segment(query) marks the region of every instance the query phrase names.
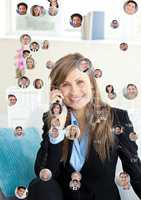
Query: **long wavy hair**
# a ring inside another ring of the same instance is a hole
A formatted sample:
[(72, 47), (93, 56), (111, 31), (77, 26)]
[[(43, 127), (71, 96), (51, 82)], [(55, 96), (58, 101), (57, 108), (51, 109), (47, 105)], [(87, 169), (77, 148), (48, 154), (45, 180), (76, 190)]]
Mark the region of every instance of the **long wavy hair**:
[[(94, 77), (94, 73), (92, 69), (89, 69), (87, 73), (90, 79), (92, 86), (92, 97), (91, 101), (87, 104), (86, 113), (86, 122), (88, 125), (89, 130), (88, 147), (88, 152), (87, 157), (88, 157), (91, 145), (94, 145), (95, 149), (98, 154), (99, 158), (103, 161), (108, 158), (109, 158), (110, 149), (112, 146), (114, 142), (112, 134), (112, 119), (111, 110), (110, 106), (109, 106), (101, 101), (100, 95), (95, 78)], [(69, 54), (63, 57), (56, 62), (55, 65), (50, 74), (51, 84), (51, 88), (59, 88), (60, 84), (65, 81), (66, 78), (71, 71), (77, 67), (78, 67), (78, 63), (80, 59), (84, 58), (81, 54), (77, 53), (73, 53), (75, 54)], [(62, 154), (62, 158), (65, 162), (66, 161), (68, 153), (68, 145), (69, 141), (66, 139), (64, 141)], [(67, 121), (71, 120), (70, 119), (70, 111), (68, 108), (68, 112)]]

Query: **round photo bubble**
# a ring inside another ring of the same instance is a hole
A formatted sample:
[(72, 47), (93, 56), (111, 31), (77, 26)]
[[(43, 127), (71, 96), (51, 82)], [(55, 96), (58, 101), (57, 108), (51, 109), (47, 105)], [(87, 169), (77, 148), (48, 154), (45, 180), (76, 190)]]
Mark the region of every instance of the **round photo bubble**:
[(23, 34), (22, 36), (21, 34), (20, 41), (22, 45), (22, 46), (26, 46), (29, 45), (30, 41), (31, 43), (31, 39), (30, 35), (26, 34)]
[(8, 97), (8, 104), (10, 107), (16, 104), (17, 102), (17, 97), (13, 94), (9, 94)]
[(33, 84), (35, 89), (41, 89), (43, 86), (44, 85), (43, 80), (39, 79), (35, 79), (37, 80), (34, 80)]
[(26, 15), (27, 14), (28, 6), (26, 3), (22, 2), (18, 4), (17, 5), (17, 13), (20, 15)]
[(69, 184), (70, 189), (76, 191), (80, 189), (81, 185), (81, 183), (77, 180), (71, 180)]
[(28, 57), (30, 57), (30, 51), (28, 50), (23, 50), (23, 58), (26, 59)]
[(129, 0), (125, 2), (123, 6), (123, 8), (126, 14), (131, 15), (135, 14), (137, 12), (138, 8), (138, 4), (135, 2), (137, 1)]
[(101, 78), (102, 76), (102, 70), (98, 69), (95, 69), (94, 72), (94, 77), (97, 78)]
[(31, 43), (30, 46), (30, 50), (33, 52), (37, 52), (38, 51), (40, 46), (39, 45), (36, 41), (35, 41)]
[(71, 15), (70, 19), (70, 23), (72, 27), (76, 28), (81, 27), (83, 18), (81, 14), (77, 13), (75, 13)]
[(59, 132), (58, 128), (54, 127), (52, 127), (49, 131), (49, 133), (50, 137), (55, 138), (57, 138), (59, 136)]
[(44, 7), (39, 5), (33, 5), (31, 8), (30, 12), (32, 16), (36, 17), (40, 17), (45, 15), (46, 12), (45, 11)]
[(121, 172), (117, 178), (117, 184), (125, 190), (131, 189), (130, 188), (130, 179), (129, 175), (125, 172)]
[(49, 181), (52, 177), (52, 173), (49, 169), (45, 168), (41, 170), (39, 174), (39, 176), (41, 180), (47, 182), (45, 181)]
[(123, 42), (123, 43), (120, 44), (120, 50), (125, 51), (128, 49), (128, 44)]
[(44, 40), (42, 44), (42, 47), (40, 48), (44, 49), (48, 49), (49, 47), (49, 41), (48, 40)]
[(50, 16), (56, 16), (58, 13), (58, 8), (53, 6), (49, 6), (48, 13)]
[(24, 135), (24, 132), (22, 126), (17, 126), (14, 131), (15, 136), (20, 137)]
[(137, 136), (136, 132), (131, 132), (129, 135), (129, 139), (134, 142), (136, 142), (137, 138), (138, 140), (138, 134)]
[(29, 86), (30, 82), (30, 80), (25, 76), (24, 76), (18, 79), (18, 86), (21, 88), (27, 88)]
[(52, 116), (51, 121), (51, 127), (59, 128), (61, 125), (60, 119), (57, 117), (56, 116)]
[(111, 84), (107, 85), (105, 89), (107, 94), (108, 94), (107, 97), (111, 100), (115, 99), (116, 97), (116, 93), (115, 93), (113, 85), (109, 85)]
[(51, 109), (50, 110), (52, 115), (57, 116), (61, 114), (62, 112), (62, 105), (60, 103), (56, 102), (51, 105)]
[(132, 84), (128, 84), (123, 90), (123, 95), (126, 99), (131, 100), (136, 98), (138, 94), (138, 90), (136, 85), (131, 83)]
[(24, 186), (20, 186), (16, 187), (15, 191), (15, 195), (17, 198), (18, 199), (26, 199), (27, 195), (28, 195), (28, 191), (26, 187)]
[(82, 176), (80, 172), (76, 171), (71, 174), (71, 179), (74, 180), (80, 181), (82, 178)]
[(49, 7), (50, 6), (52, 6), (58, 8), (59, 6), (58, 2), (56, 1), (58, 0), (48, 0), (50, 3)]
[(34, 69), (35, 67), (35, 60), (30, 56), (26, 58), (26, 63), (27, 69)]
[(80, 130), (78, 126), (76, 125), (70, 125), (66, 127), (66, 138), (70, 140), (73, 140), (79, 138), (80, 134)]
[(115, 135), (119, 135), (123, 133), (123, 127), (120, 125), (116, 125), (113, 127), (113, 131)]
[(79, 59), (79, 60), (77, 64), (79, 70), (83, 72), (87, 72), (88, 70), (92, 68), (92, 62), (87, 58), (83, 58)]
[(49, 59), (46, 63), (46, 67), (49, 69), (53, 69), (54, 67), (54, 62), (50, 60)]
[(111, 26), (114, 30), (115, 29), (119, 27), (119, 23), (118, 20), (114, 19), (113, 21), (112, 19)]

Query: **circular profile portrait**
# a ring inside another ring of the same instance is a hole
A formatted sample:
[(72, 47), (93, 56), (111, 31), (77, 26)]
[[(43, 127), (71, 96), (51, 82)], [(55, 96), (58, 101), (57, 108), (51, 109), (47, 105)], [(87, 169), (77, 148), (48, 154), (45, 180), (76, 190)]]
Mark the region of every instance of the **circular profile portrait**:
[(128, 49), (128, 44), (123, 42), (123, 43), (120, 44), (120, 50), (125, 51)]
[(55, 68), (54, 67), (54, 62), (50, 60), (49, 59), (46, 63), (46, 68), (51, 69)]
[(92, 68), (92, 62), (87, 58), (81, 58), (80, 60), (79, 58), (78, 65), (78, 69), (83, 72), (87, 72), (88, 70)]
[(14, 132), (15, 136), (19, 137), (24, 135), (24, 132), (22, 126), (18, 126), (16, 127)]
[(76, 171), (71, 174), (71, 179), (74, 180), (80, 181), (82, 178), (81, 174), (79, 173), (81, 172)]
[(26, 3), (22, 2), (18, 4), (17, 5), (17, 13), (20, 15), (26, 15), (27, 14), (28, 6)]
[(114, 19), (113, 21), (112, 19), (111, 26), (114, 30), (115, 29), (119, 27), (119, 23), (118, 20)]
[(26, 199), (27, 195), (28, 195), (28, 191), (26, 187), (24, 186), (20, 186), (16, 187), (15, 191), (15, 195), (17, 198), (18, 199)]
[(76, 191), (80, 189), (81, 185), (81, 183), (77, 180), (71, 180), (69, 184), (70, 189)]
[(116, 97), (116, 93), (115, 93), (113, 85), (109, 85), (111, 84), (107, 85), (105, 89), (107, 94), (108, 94), (107, 97), (111, 100), (115, 99)]
[(52, 102), (51, 109), (50, 110), (52, 115), (57, 116), (61, 114), (62, 112), (62, 105), (58, 102), (54, 102), (53, 104)]
[(49, 47), (49, 41), (48, 40), (44, 40), (42, 44), (42, 49), (48, 49)]
[(138, 140), (138, 134), (137, 136), (136, 132), (131, 132), (129, 135), (129, 139), (134, 142), (136, 142), (137, 138)]
[(27, 69), (34, 69), (35, 67), (35, 60), (30, 56), (26, 58), (26, 63)]
[(49, 181), (52, 177), (52, 173), (49, 169), (45, 168), (41, 170), (39, 174), (39, 176), (42, 181)]
[(136, 85), (134, 84), (128, 84), (123, 90), (123, 95), (126, 99), (131, 100), (136, 98), (138, 94), (138, 90)]
[(58, 12), (58, 8), (54, 6), (49, 6), (48, 13), (50, 16), (56, 16)]
[(118, 124), (113, 127), (113, 132), (115, 135), (119, 135), (122, 134), (124, 129), (121, 125)]
[(59, 6), (58, 1), (56, 0), (47, 0), (50, 2), (49, 6), (52, 6), (58, 8)]
[(31, 39), (30, 35), (26, 34), (23, 34), (22, 36), (21, 34), (20, 41), (22, 45), (22, 46), (26, 46), (29, 45), (30, 41), (31, 43)]
[(29, 86), (30, 82), (30, 80), (25, 76), (22, 77), (18, 79), (18, 84), (20, 88), (27, 88)]
[(54, 127), (51, 127), (50, 131), (49, 129), (49, 133), (50, 137), (55, 138), (57, 138), (59, 136), (59, 132), (58, 128)]
[(66, 127), (66, 138), (70, 140), (73, 140), (79, 138), (80, 134), (80, 130), (78, 126), (76, 125), (70, 125)]
[(41, 89), (43, 86), (43, 81), (41, 79), (37, 79), (35, 80), (34, 80), (33, 84), (36, 90), (37, 89)]
[(54, 116), (52, 116), (51, 121), (51, 127), (59, 128), (61, 126), (60, 119), (58, 117)]
[(34, 43), (33, 41), (30, 45), (30, 50), (33, 52), (37, 52), (38, 51), (40, 46), (39, 45), (38, 43), (34, 41)]
[(44, 15), (45, 15), (45, 10), (43, 6), (38, 5), (34, 5), (32, 6), (30, 11), (32, 16), (36, 17), (40, 17)]
[(125, 172), (121, 172), (117, 178), (117, 184), (125, 190), (131, 189), (130, 188), (130, 179), (129, 175)]
[(94, 77), (97, 78), (101, 78), (102, 76), (102, 70), (98, 69), (95, 69), (94, 72)]
[(23, 58), (25, 59), (30, 56), (30, 51), (28, 50), (23, 50)]
[(137, 1), (129, 0), (125, 2), (123, 8), (126, 14), (131, 15), (135, 14), (137, 12), (138, 8), (138, 4), (135, 2)]
[(77, 13), (75, 13), (71, 15), (70, 19), (70, 23), (72, 27), (76, 28), (81, 27), (83, 18), (81, 14)]
[(15, 105), (17, 103), (17, 99), (15, 95), (13, 94), (9, 94), (8, 97), (8, 105), (11, 106)]

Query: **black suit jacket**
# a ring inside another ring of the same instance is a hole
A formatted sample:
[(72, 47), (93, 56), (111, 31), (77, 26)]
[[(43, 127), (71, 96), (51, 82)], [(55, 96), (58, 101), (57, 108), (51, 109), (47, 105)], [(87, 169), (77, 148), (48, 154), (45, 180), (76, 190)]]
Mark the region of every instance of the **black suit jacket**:
[[(120, 157), (124, 171), (128, 173), (130, 177), (131, 184), (136, 194), (141, 198), (141, 163), (137, 155), (137, 144), (129, 139), (129, 133), (133, 131), (133, 127), (131, 122), (129, 119), (127, 112), (116, 108), (112, 108), (111, 110), (113, 118), (113, 127), (117, 125), (124, 127), (124, 133), (119, 135), (115, 135), (115, 143), (113, 147), (110, 151), (110, 158), (102, 162), (99, 157), (93, 145), (91, 146), (89, 155), (84, 164), (80, 172), (82, 176), (81, 184), (81, 188), (77, 191), (73, 191), (69, 189), (69, 183), (71, 179), (71, 173), (75, 171), (69, 162), (72, 150), (73, 141), (69, 141), (69, 150), (67, 160), (65, 164), (61, 161), (62, 151), (62, 147), (63, 141), (58, 144), (51, 144), (49, 140), (48, 133), (49, 127), (47, 123), (48, 114), (44, 112), (43, 119), (44, 123), (43, 130), (43, 141), (41, 142), (41, 146), (37, 154), (35, 165), (35, 173), (39, 176), (39, 171), (43, 168), (49, 168), (52, 172), (55, 179), (59, 182), (63, 192), (65, 200), (102, 200), (106, 199), (111, 200), (120, 200), (120, 196), (116, 185), (114, 181), (115, 179), (115, 173), (117, 161), (118, 157)], [(133, 162), (133, 158), (136, 158), (136, 162)]]

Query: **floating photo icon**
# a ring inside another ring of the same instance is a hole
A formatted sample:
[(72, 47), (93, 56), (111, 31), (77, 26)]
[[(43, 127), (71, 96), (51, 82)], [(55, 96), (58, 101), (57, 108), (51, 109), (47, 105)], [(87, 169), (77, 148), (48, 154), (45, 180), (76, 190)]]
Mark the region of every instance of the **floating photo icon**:
[(71, 180), (69, 184), (69, 186), (71, 190), (75, 190), (76, 191), (80, 189), (81, 185), (81, 183), (77, 180)]
[(34, 69), (35, 67), (35, 60), (30, 56), (26, 58), (26, 63), (27, 69)]
[(78, 126), (76, 125), (70, 125), (66, 127), (66, 138), (70, 140), (73, 140), (79, 138), (80, 134), (80, 130)]
[(31, 43), (31, 39), (30, 35), (26, 34), (23, 34), (22, 36), (21, 34), (20, 41), (22, 45), (22, 46), (26, 46), (29, 45), (30, 41)]
[(52, 177), (52, 173), (49, 169), (45, 168), (41, 170), (39, 174), (39, 176), (42, 181), (49, 181)]
[(34, 52), (37, 52), (38, 51), (40, 46), (39, 45), (36, 41), (35, 41), (31, 43), (30, 46), (30, 50)]
[(128, 48), (128, 44), (124, 42), (120, 44), (120, 48), (122, 51), (126, 51)]
[(80, 58), (78, 62), (77, 66), (78, 64), (78, 69), (83, 72), (87, 72), (88, 70), (92, 68), (92, 64), (91, 61), (87, 58), (82, 58), (81, 59)]
[(51, 105), (51, 109), (50, 110), (52, 115), (57, 116), (61, 114), (62, 112), (62, 105), (58, 102), (56, 102)]
[(44, 49), (48, 49), (49, 47), (49, 41), (48, 40), (44, 40), (41, 48)]
[(125, 190), (129, 190), (130, 188), (130, 179), (129, 175), (125, 172), (121, 172), (117, 178), (117, 184)]
[(95, 69), (94, 72), (94, 77), (97, 78), (101, 78), (102, 76), (102, 70), (100, 69)]
[(39, 79), (35, 79), (34, 83), (33, 84), (36, 90), (37, 89), (41, 89), (43, 86), (43, 80)]
[(20, 88), (27, 88), (29, 86), (30, 82), (30, 80), (25, 76), (22, 77), (18, 79), (18, 84)]
[(129, 0), (125, 2), (123, 8), (126, 14), (131, 15), (135, 14), (137, 12), (138, 8), (138, 4), (135, 2), (137, 1)]
[(26, 15), (27, 14), (28, 6), (26, 3), (22, 2), (18, 4), (17, 5), (17, 13), (20, 15)]
[(32, 16), (36, 17), (40, 17), (45, 15), (45, 10), (43, 6), (38, 5), (34, 5), (32, 6), (30, 11)]
[(71, 178), (72, 180), (76, 180), (80, 181), (82, 178), (82, 176), (80, 172), (76, 171), (71, 174)]
[(116, 94), (114, 90), (114, 89), (113, 85), (109, 84), (110, 85), (107, 85), (105, 89), (107, 94), (108, 94), (107, 97), (111, 100), (115, 99), (117, 95)]
[(119, 124), (118, 124), (113, 127), (113, 131), (115, 135), (119, 135), (123, 133), (124, 128)]
[(75, 28), (81, 27), (83, 18), (81, 14), (77, 13), (75, 13), (71, 15), (70, 20), (70, 24)]
[(60, 119), (58, 117), (54, 116), (52, 116), (51, 121), (51, 127), (59, 128), (61, 126)]
[(138, 140), (138, 134), (137, 136), (136, 132), (131, 132), (129, 135), (129, 139), (134, 142), (136, 142), (137, 138)]
[(52, 16), (56, 16), (58, 12), (58, 8), (54, 6), (50, 6), (48, 10), (49, 15)]
[(118, 20), (114, 19), (113, 21), (112, 19), (111, 26), (114, 30), (115, 29), (119, 27), (119, 23)]
[(54, 127), (50, 127), (52, 128), (49, 130), (49, 135), (53, 138), (57, 138), (59, 136), (59, 132), (58, 128)]
[(24, 132), (22, 126), (17, 126), (15, 129), (14, 134), (15, 132), (15, 136), (20, 137), (24, 135)]
[(28, 195), (28, 191), (26, 187), (24, 186), (20, 186), (16, 187), (15, 191), (15, 195), (17, 198), (18, 199), (26, 199), (27, 195)]
[(10, 107), (16, 104), (17, 102), (17, 97), (13, 94), (9, 94), (8, 97), (8, 104)]
[(138, 94), (138, 90), (136, 85), (131, 83), (129, 84), (125, 87), (124, 87), (123, 91), (123, 95), (126, 99), (131, 100), (136, 98)]
[(25, 58), (25, 59), (30, 56), (30, 51), (28, 50), (23, 50), (23, 58)]
[(46, 63), (46, 67), (49, 69), (53, 69), (54, 67), (54, 62), (50, 60), (49, 59)]

